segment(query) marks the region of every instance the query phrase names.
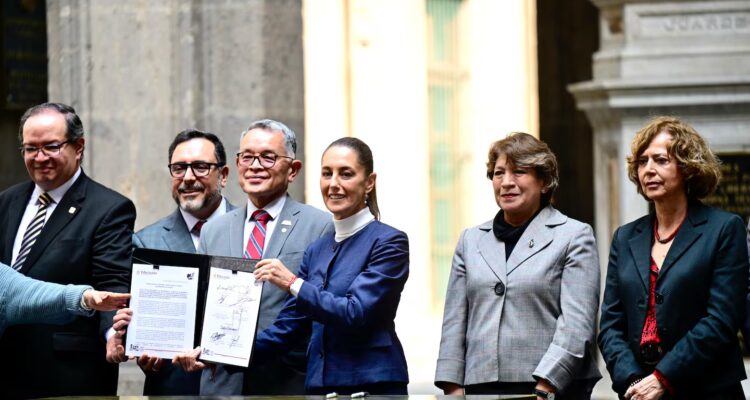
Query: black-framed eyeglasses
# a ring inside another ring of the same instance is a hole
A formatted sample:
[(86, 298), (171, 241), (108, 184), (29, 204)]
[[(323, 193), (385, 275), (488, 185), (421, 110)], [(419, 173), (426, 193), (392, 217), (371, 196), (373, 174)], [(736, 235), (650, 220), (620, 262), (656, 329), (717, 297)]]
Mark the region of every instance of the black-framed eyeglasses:
[(202, 162), (200, 161), (191, 163), (181, 162), (173, 163), (168, 165), (169, 170), (172, 177), (177, 178), (183, 178), (186, 173), (189, 167), (192, 171), (193, 175), (197, 177), (203, 177), (207, 176), (210, 172), (212, 167), (217, 167), (221, 166), (217, 163)]
[(291, 160), (295, 159), (291, 157), (278, 155), (272, 152), (264, 152), (258, 155), (254, 155), (248, 152), (239, 152), (236, 154), (238, 161), (239, 165), (243, 167), (250, 167), (257, 159), (262, 168), (272, 168), (275, 164), (278, 158), (285, 158)]
[(51, 157), (58, 156), (63, 146), (70, 143), (75, 142), (72, 140), (67, 140), (59, 143), (52, 143), (41, 146), (22, 145), (19, 148), (23, 156), (27, 157), (32, 158), (36, 157), (40, 151), (46, 156)]

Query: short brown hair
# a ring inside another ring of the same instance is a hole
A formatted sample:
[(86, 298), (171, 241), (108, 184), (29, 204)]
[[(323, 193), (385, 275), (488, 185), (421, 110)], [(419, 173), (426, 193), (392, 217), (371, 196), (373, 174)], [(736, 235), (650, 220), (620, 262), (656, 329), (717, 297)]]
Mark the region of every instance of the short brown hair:
[(505, 138), (492, 143), (488, 154), (487, 169), (487, 178), (492, 180), (496, 162), (503, 153), (514, 167), (533, 169), (538, 177), (543, 182), (547, 192), (542, 194), (542, 202), (550, 202), (556, 189), (559, 185), (558, 165), (555, 155), (546, 143), (529, 134), (521, 132), (513, 132)]
[(638, 159), (658, 134), (665, 131), (672, 136), (672, 140), (668, 147), (668, 154), (677, 161), (678, 169), (683, 177), (685, 184), (686, 194), (689, 199), (693, 198), (698, 199), (703, 198), (714, 192), (721, 179), (720, 161), (711, 150), (705, 140), (694, 128), (675, 117), (667, 116), (659, 116), (654, 118), (644, 127), (637, 132), (631, 144), (631, 153), (627, 158), (628, 177), (636, 185), (638, 192), (648, 200), (642, 190), (638, 177)]

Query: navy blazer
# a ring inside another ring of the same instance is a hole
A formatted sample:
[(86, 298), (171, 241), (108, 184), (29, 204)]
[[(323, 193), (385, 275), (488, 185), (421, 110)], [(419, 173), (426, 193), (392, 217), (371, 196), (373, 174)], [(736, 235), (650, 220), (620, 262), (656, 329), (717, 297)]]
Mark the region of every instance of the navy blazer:
[(257, 336), (253, 357), (259, 361), (272, 357), (275, 353), (286, 350), (307, 332), (312, 331), (308, 352), (306, 390), (338, 386), (355, 386), (384, 382), (408, 382), (407, 364), (401, 344), (396, 334), (394, 322), (401, 294), (408, 276), (409, 252), (406, 234), (378, 221), (373, 221), (354, 235), (337, 244), (334, 239), (334, 233), (329, 233), (311, 244), (305, 252), (299, 273), (304, 282), (297, 297), (290, 296), (275, 322)]
[[(696, 201), (690, 203), (687, 216), (678, 232), (663, 264), (656, 283), (656, 317), (659, 336), (666, 355), (655, 366), (667, 379), (678, 395), (688, 393), (698, 396), (737, 384), (746, 377), (737, 337), (737, 332), (744, 318), (748, 276), (748, 251), (745, 245), (745, 227), (739, 216), (708, 207)], [(623, 395), (631, 380), (648, 374), (651, 370), (639, 361), (639, 346), (646, 315), (649, 292), (650, 258), (654, 218), (653, 213), (619, 228), (615, 233), (611, 246), (598, 342), (612, 379), (614, 390)]]

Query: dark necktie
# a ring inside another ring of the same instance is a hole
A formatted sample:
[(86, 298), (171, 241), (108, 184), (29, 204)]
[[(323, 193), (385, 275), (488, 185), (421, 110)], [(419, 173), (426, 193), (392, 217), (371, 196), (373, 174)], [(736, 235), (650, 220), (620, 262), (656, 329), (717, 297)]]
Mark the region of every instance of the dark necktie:
[(194, 226), (191, 230), (190, 232), (195, 235), (199, 237), (200, 237), (200, 234), (202, 227), (206, 222), (206, 220), (199, 220)]
[(38, 201), (39, 204), (37, 212), (27, 227), (23, 237), (20, 249), (16, 261), (13, 266), (13, 269), (20, 270), (25, 262), (30, 251), (41, 232), (45, 223), (48, 205), (52, 203), (52, 200), (48, 193), (45, 192), (39, 196)]
[(256, 259), (262, 258), (264, 247), (267, 223), (272, 218), (266, 211), (261, 209), (254, 212), (251, 217), (251, 220), (255, 222), (252, 232), (246, 246), (246, 250), (244, 256), (245, 258)]

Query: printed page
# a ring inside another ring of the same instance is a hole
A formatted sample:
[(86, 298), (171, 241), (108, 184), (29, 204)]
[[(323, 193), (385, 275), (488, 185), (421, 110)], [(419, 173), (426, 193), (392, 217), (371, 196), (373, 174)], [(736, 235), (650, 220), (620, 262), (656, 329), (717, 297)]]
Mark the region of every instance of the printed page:
[(255, 335), (262, 289), (262, 282), (256, 282), (253, 273), (217, 268), (211, 268), (201, 340), (202, 353), (199, 359), (207, 361), (246, 367), (248, 366)]
[(126, 356), (139, 356), (145, 353), (152, 356), (170, 359), (176, 354), (193, 349), (195, 331), (196, 307), (199, 277), (199, 269), (169, 266), (157, 266), (134, 263), (132, 272), (131, 297), (130, 306), (133, 310), (133, 317), (127, 329), (126, 346)]

